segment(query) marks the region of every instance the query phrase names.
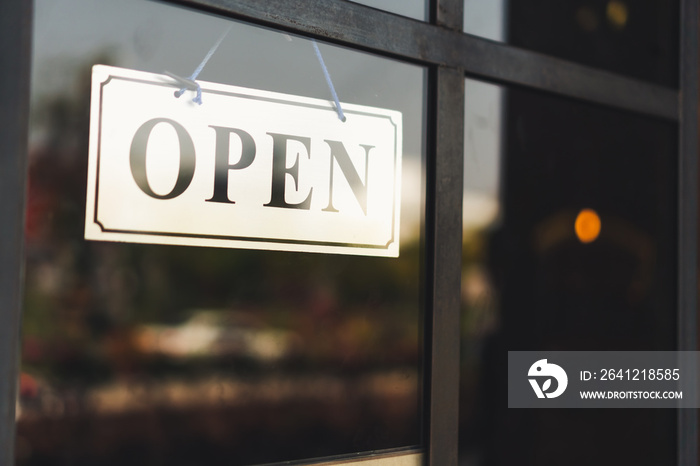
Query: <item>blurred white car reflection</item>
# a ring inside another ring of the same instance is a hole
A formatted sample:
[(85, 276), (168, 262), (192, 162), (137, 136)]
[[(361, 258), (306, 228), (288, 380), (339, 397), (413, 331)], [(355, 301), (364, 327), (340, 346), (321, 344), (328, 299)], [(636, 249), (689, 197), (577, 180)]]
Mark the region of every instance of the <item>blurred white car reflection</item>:
[(136, 330), (137, 347), (144, 353), (161, 355), (176, 358), (234, 356), (248, 357), (265, 362), (273, 362), (288, 356), (295, 351), (297, 338), (293, 332), (267, 327), (251, 318), (248, 314), (238, 312), (206, 310), (195, 310), (187, 321), (178, 325), (144, 325)]

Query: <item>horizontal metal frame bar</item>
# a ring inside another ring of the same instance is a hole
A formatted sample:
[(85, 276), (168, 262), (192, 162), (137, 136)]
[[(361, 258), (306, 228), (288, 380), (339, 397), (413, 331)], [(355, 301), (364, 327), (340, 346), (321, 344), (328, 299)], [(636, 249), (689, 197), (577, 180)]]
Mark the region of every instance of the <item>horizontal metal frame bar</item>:
[(679, 119), (679, 94), (676, 90), (488, 40), (407, 18), (343, 0), (175, 0), (170, 2), (208, 11), (261, 25), (312, 36), (326, 41), (424, 65), (435, 65), (464, 70), (467, 75), (498, 83), (514, 85), (539, 90), (675, 121)]

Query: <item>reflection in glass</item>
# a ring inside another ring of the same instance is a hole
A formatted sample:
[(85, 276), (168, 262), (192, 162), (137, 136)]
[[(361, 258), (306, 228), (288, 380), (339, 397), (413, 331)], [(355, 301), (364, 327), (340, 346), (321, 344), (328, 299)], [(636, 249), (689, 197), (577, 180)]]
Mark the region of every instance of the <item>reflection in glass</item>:
[(464, 10), (463, 29), (466, 33), (492, 40), (501, 42), (505, 41), (506, 37), (505, 33), (507, 12), (508, 0), (464, 0)]
[(422, 21), (427, 21), (428, 17), (428, 0), (351, 0), (351, 1), (386, 11)]
[(483, 345), (492, 334), (497, 331), (499, 323), (498, 302), (499, 297), (495, 289), (493, 273), (489, 257), (489, 241), (501, 222), (501, 182), (503, 124), (502, 111), (504, 90), (497, 86), (466, 78), (465, 85), (464, 172), (462, 269), (462, 308), (461, 331), (462, 336), (460, 414), (460, 464), (477, 465), (481, 448), (478, 433), (481, 427), (476, 418), (479, 406), (478, 391), (482, 365), (481, 361)]
[[(502, 96), (502, 109), (480, 119), (467, 114), (465, 134), (465, 207), (462, 284), (462, 362), (460, 412), (460, 459), (467, 465), (504, 465), (675, 464), (675, 412), (660, 410), (520, 410), (507, 408), (507, 352), (522, 350), (671, 350), (675, 349), (676, 267), (676, 125), (544, 94), (514, 89), (501, 90), (491, 85), (467, 83), (465, 105), (475, 105), (489, 93)], [(490, 189), (492, 202), (498, 206), (495, 221), (475, 224), (466, 201), (486, 185)], [(502, 185), (484, 182), (491, 177), (469, 173), (500, 165)], [(497, 128), (497, 135), (479, 128)]]
[(27, 250), (23, 332), (23, 355), (17, 430), (17, 461), (19, 465), (62, 464), (256, 464), (419, 445), (420, 276), (423, 191), (423, 69), (319, 43), (341, 101), (394, 109), (403, 112), (404, 137), (401, 256), (397, 259), (83, 241), (86, 184), (90, 68), (97, 62), (159, 73), (167, 71), (188, 77), (229, 24), (233, 27), (199, 76), (204, 80), (325, 99), (331, 98), (310, 41), (152, 2), (59, 0), (36, 2), (28, 203), (26, 233)]
[(641, 1), (621, 0), (542, 0), (535, 2), (500, 0), (464, 0), (464, 32), (590, 66), (675, 88), (678, 84), (678, 36), (679, 0), (657, 0)]

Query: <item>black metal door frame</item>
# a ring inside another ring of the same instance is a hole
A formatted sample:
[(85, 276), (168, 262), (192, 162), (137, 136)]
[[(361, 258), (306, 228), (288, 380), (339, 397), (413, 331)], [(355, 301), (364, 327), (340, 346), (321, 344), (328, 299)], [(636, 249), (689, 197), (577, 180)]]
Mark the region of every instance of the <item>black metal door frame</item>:
[[(429, 22), (420, 22), (343, 0), (166, 0), (173, 3), (264, 26), (317, 38), (325, 41), (428, 67), (428, 148), (426, 220), (426, 352), (424, 413), (426, 461), (427, 465), (456, 466), (458, 449), (459, 324), (461, 275), (464, 94), (464, 78), (468, 76), (496, 83), (539, 90), (679, 123), (678, 328), (678, 350), (697, 350), (698, 90), (698, 0), (681, 0), (680, 54), (680, 88), (675, 90), (462, 33), (463, 0), (431, 0)], [(14, 431), (20, 334), (29, 99), (33, 0), (1, 0), (0, 5), (0, 201), (0, 411), (0, 466), (14, 465)], [(698, 465), (698, 426), (696, 410), (678, 410), (678, 464), (682, 466)]]
[(15, 405), (19, 359), (20, 321), (22, 297), (24, 233), (24, 218), (27, 176), (27, 132), (28, 128), (32, 19), (32, 1), (0, 1), (0, 129), (0, 219), (0, 311), (0, 466), (14, 465)]

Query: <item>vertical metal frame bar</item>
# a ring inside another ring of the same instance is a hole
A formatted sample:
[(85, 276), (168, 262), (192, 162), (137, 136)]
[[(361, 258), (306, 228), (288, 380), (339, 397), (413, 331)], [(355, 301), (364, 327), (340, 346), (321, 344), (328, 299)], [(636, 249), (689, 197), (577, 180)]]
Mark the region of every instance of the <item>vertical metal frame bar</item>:
[[(698, 291), (697, 270), (698, 218), (698, 106), (700, 102), (698, 98), (698, 23), (700, 19), (698, 5), (698, 0), (682, 0), (680, 15), (680, 87), (679, 118), (680, 122), (678, 176), (679, 185), (678, 202), (679, 229), (678, 246), (678, 350), (693, 351), (698, 349), (697, 295)], [(679, 409), (678, 414), (678, 465), (683, 466), (698, 465), (698, 412), (694, 409)]]
[(433, 200), (428, 216), (429, 232), (428, 236), (429, 278), (430, 300), (425, 329), (427, 348), (426, 360), (428, 365), (425, 372), (427, 391), (425, 411), (427, 423), (425, 443), (427, 464), (438, 466), (456, 466), (458, 454), (458, 422), (460, 355), (460, 301), (461, 279), (463, 157), (464, 85), (465, 78), (462, 71), (440, 67), (431, 76), (435, 86), (434, 143), (429, 154), (434, 155), (434, 160), (429, 160), (428, 175), (429, 198)]
[(463, 16), (464, 0), (441, 0), (432, 3), (433, 13), (431, 14), (431, 18), (434, 22), (436, 24), (452, 30), (462, 32), (463, 28)]
[[(426, 339), (426, 403), (424, 409), (426, 421), (425, 444), (425, 461), (427, 465), (454, 466), (458, 465), (458, 442), (460, 359), (460, 316), (462, 225), (464, 112), (465, 82), (464, 70), (440, 66), (431, 70), (429, 81), (429, 158), (427, 171), (428, 187), (428, 284), (430, 298), (424, 334)], [(463, 22), (463, 0), (436, 0), (431, 3), (431, 21), (441, 27), (461, 31)]]
[(0, 5), (0, 62), (0, 152), (0, 262), (0, 465), (14, 465), (15, 407), (19, 354), (20, 309), (22, 293), (22, 277), (24, 233), (24, 215), (26, 180), (27, 141), (30, 73), (32, 0), (1, 0)]

